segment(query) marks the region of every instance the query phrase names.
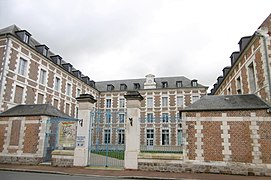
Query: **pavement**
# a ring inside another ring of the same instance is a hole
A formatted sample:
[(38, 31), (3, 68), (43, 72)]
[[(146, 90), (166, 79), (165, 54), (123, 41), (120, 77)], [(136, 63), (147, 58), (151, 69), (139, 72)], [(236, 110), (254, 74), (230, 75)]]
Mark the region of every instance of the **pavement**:
[(38, 166), (21, 165), (11, 164), (0, 164), (0, 170), (5, 171), (12, 171), (27, 172), (40, 173), (59, 174), (68, 175), (91, 176), (111, 177), (136, 179), (168, 179), (197, 180), (253, 180), (270, 180), (271, 177), (251, 176), (228, 175), (220, 174), (193, 173), (184, 173), (162, 172), (149, 171), (129, 170), (117, 169), (107, 168), (109, 169), (94, 167), (57, 167), (40, 165)]

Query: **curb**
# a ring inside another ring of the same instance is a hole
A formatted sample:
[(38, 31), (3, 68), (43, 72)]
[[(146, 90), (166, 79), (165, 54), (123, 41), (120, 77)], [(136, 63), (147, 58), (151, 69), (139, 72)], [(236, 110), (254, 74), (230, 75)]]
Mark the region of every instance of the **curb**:
[[(76, 174), (68, 173), (57, 171), (50, 171), (38, 170), (20, 169), (4, 168), (0, 168), (0, 171), (5, 171), (22, 172), (36, 173), (49, 174), (66, 175), (73, 176), (77, 176), (94, 177), (112, 177), (116, 178), (116, 177), (120, 179), (146, 179), (161, 180), (166, 179), (163, 177), (157, 177), (139, 176), (113, 176), (99, 175), (81, 174)], [(169, 180), (177, 180), (175, 179), (184, 180), (189, 180), (186, 178), (167, 178)], [(198, 180), (196, 179), (188, 179), (191, 180)]]

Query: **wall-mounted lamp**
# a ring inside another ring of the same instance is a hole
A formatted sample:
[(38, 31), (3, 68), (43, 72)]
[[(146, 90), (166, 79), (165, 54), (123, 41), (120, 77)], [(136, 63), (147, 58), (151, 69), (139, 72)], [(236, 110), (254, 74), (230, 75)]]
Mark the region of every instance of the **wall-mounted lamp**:
[(83, 119), (80, 119), (78, 122), (81, 127), (83, 126)]
[(130, 124), (132, 127), (133, 125), (133, 118), (131, 117), (129, 118)]

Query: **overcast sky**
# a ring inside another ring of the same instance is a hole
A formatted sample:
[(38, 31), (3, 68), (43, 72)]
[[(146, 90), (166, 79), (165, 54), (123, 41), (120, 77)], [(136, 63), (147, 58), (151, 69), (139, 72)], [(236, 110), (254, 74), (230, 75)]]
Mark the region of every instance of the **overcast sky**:
[(229, 55), (239, 49), (238, 43), (241, 37), (253, 34), (271, 12), (271, 0), (171, 0), (45, 0), (0, 0), (0, 28), (15, 24), (21, 28), (29, 31), (36, 40), (47, 45), (51, 51), (62, 56), (64, 60), (68, 62), (95, 81), (114, 80), (120, 79), (141, 78), (150, 73), (158, 77), (183, 75), (191, 79), (198, 79), (201, 84), (211, 86), (216, 82), (216, 78), (222, 74), (222, 69), (230, 64)]

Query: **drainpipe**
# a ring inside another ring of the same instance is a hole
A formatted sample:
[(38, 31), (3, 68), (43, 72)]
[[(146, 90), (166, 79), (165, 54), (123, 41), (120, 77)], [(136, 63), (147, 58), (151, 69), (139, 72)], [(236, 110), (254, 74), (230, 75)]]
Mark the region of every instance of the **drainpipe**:
[(5, 55), (3, 64), (3, 68), (0, 80), (0, 89), (1, 87), (0, 92), (0, 111), (1, 111), (1, 107), (3, 104), (1, 104), (2, 103), (3, 103), (3, 97), (4, 83), (3, 85), (4, 81), (4, 76), (6, 63), (8, 60), (9, 53), (7, 52), (9, 52), (8, 47), (9, 49), (10, 38), (8, 37), (8, 33), (7, 35), (6, 33), (5, 38), (7, 38), (6, 50), (4, 51), (6, 52)]
[(270, 75), (269, 60), (268, 54), (267, 41), (267, 37), (269, 37), (265, 31), (258, 29), (255, 34), (257, 36), (262, 37), (263, 41), (264, 49), (265, 59), (267, 71), (268, 80), (269, 88), (269, 102), (271, 99), (271, 82)]

